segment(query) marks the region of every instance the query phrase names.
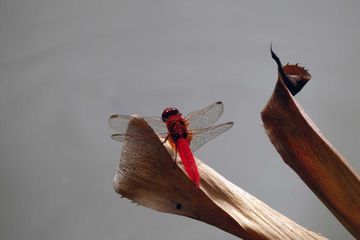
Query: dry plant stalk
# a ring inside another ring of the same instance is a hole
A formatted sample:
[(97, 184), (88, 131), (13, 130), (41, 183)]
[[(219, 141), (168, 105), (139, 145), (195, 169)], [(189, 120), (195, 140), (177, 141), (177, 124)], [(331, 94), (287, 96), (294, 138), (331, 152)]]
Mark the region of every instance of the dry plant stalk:
[(142, 118), (134, 118), (129, 124), (127, 131), (129, 135), (143, 135), (143, 140), (127, 137), (122, 152), (119, 167), (114, 179), (114, 188), (117, 193), (143, 206), (163, 212), (186, 216), (212, 225), (244, 239), (325, 239), (325, 238), (300, 226), (291, 220), (272, 209), (267, 205), (233, 184), (196, 158), (201, 178), (201, 184), (199, 189), (187, 177), (180, 160), (174, 168), (174, 161), (169, 152), (169, 147), (163, 144), (147, 123)]
[[(266, 132), (275, 147), (283, 159), (301, 178), (308, 186), (350, 232), (355, 238), (360, 239), (360, 183), (359, 178), (349, 165), (345, 159), (324, 137), (310, 118), (305, 113), (300, 105), (293, 97), (311, 77), (305, 69), (296, 65), (290, 65), (282, 66), (277, 56), (272, 52), (273, 57), (278, 64), (279, 75), (274, 92), (261, 114)], [(296, 86), (301, 80), (300, 89)]]

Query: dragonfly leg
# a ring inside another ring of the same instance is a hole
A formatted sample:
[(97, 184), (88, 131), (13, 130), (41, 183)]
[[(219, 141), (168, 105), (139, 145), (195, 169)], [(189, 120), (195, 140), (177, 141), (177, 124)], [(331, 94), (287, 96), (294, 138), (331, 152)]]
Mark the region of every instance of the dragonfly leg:
[(177, 145), (175, 145), (175, 152), (174, 165), (174, 170), (176, 167), (177, 153)]
[(163, 140), (162, 143), (163, 145), (168, 139), (169, 135), (167, 135), (165, 139), (164, 138), (164, 142)]

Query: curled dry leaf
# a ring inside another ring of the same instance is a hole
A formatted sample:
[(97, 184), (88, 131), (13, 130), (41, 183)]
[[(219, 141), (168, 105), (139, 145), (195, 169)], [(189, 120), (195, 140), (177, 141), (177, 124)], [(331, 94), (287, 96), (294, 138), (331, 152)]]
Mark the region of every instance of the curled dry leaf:
[(297, 65), (299, 64), (292, 65), (288, 64), (284, 66), (283, 67), (280, 60), (277, 56), (273, 51), (271, 46), (271, 54), (273, 58), (276, 62), (278, 66), (279, 80), (280, 78), (294, 97), (304, 86), (311, 78), (311, 76), (307, 70), (303, 67)]
[(126, 137), (121, 156), (119, 167), (114, 179), (114, 188), (117, 193), (143, 206), (163, 212), (186, 216), (210, 224), (239, 237), (247, 239), (325, 239), (325, 238), (304, 228), (272, 209), (264, 203), (230, 182), (215, 171), (197, 159), (196, 160), (201, 178), (200, 189), (188, 178), (180, 162), (175, 166), (168, 146), (162, 144), (157, 136), (146, 122), (140, 118), (134, 118), (129, 124), (127, 132), (129, 136), (143, 134), (145, 140)]
[(267, 134), (275, 147), (283, 159), (301, 178), (308, 186), (350, 232), (355, 238), (360, 239), (360, 184), (359, 177), (351, 168), (349, 164), (343, 156), (329, 143), (292, 95), (297, 94), (310, 78), (310, 74), (303, 68), (297, 65), (286, 65), (283, 68), (279, 59), (271, 49), (272, 56), (278, 65), (279, 77), (272, 95), (261, 114), (262, 119)]

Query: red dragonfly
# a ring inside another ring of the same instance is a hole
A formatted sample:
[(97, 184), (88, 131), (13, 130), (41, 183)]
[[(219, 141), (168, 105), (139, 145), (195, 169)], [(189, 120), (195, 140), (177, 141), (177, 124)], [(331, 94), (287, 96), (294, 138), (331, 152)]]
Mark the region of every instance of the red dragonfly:
[[(222, 114), (223, 112), (223, 105), (220, 101), (210, 105), (203, 109), (191, 113), (184, 118), (177, 108), (168, 107), (163, 111), (161, 119), (157, 117), (145, 117), (143, 118), (159, 136), (163, 141), (164, 144), (168, 140), (175, 152), (175, 165), (176, 163), (176, 155), (178, 152), (186, 172), (191, 180), (192, 180), (198, 188), (200, 184), (200, 178), (193, 154), (193, 152), (200, 148), (205, 143), (231, 128), (233, 126), (233, 122), (229, 122), (213, 126)], [(109, 122), (110, 126), (118, 133), (112, 135), (112, 139), (120, 142), (124, 142), (126, 135), (127, 128), (129, 121), (135, 116), (121, 115), (114, 115), (110, 117)]]

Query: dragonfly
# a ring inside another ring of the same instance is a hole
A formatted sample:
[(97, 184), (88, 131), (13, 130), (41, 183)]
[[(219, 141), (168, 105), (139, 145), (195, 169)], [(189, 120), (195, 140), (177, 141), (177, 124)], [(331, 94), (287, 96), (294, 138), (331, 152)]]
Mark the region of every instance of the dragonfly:
[[(233, 126), (233, 122), (228, 122), (216, 125), (214, 125), (223, 113), (223, 103), (218, 101), (202, 109), (193, 112), (184, 117), (182, 115), (178, 109), (173, 107), (168, 107), (164, 109), (161, 118), (157, 117), (142, 117), (157, 134), (164, 144), (168, 140), (175, 153), (174, 164), (176, 164), (177, 154), (179, 155), (184, 167), (185, 171), (192, 182), (199, 188), (200, 184), (200, 178), (197, 166), (193, 154), (198, 149), (207, 142), (228, 130)], [(113, 140), (120, 142), (124, 142), (126, 137), (136, 137), (127, 135), (127, 127), (129, 123), (135, 116), (123, 115), (112, 115), (109, 119), (109, 124), (111, 128), (117, 132), (111, 136)]]

